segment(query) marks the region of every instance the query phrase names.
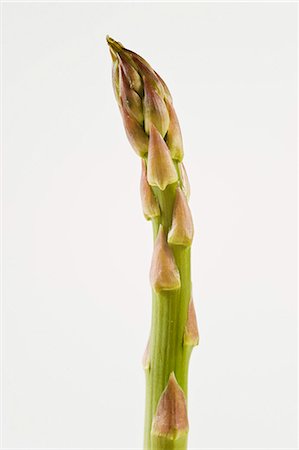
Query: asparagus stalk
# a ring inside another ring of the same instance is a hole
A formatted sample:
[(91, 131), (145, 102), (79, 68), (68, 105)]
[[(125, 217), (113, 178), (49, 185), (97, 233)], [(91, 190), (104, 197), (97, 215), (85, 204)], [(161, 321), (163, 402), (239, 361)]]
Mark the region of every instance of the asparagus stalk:
[(150, 336), (143, 359), (143, 364), (146, 376), (146, 400), (144, 442), (144, 450), (187, 449), (188, 420), (187, 411), (187, 388), (189, 359), (193, 347), (198, 344), (199, 338), (195, 312), (192, 296), (190, 260), (190, 252), (193, 236), (193, 223), (188, 203), (190, 188), (187, 175), (183, 163), (183, 145), (179, 123), (173, 105), (171, 96), (166, 84), (144, 59), (111, 38), (107, 37), (113, 64), (112, 76), (114, 92), (121, 114), (127, 136), (134, 150), (141, 159), (142, 165), (140, 187), (143, 212), (146, 219), (152, 221), (154, 240), (154, 247), (150, 273), (150, 280), (152, 288), (152, 319)]

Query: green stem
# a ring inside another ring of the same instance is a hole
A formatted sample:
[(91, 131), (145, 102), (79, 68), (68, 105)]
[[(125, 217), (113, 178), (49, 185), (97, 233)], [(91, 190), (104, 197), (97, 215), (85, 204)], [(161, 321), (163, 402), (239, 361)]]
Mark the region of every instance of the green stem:
[[(146, 402), (144, 444), (144, 450), (185, 450), (187, 446), (187, 434), (178, 439), (172, 440), (151, 435), (152, 421), (161, 395), (167, 384), (170, 374), (173, 370), (178, 382), (187, 396), (187, 383), (189, 359), (191, 351), (189, 346), (183, 346), (183, 339), (191, 293), (190, 253), (190, 249), (182, 246), (173, 246), (172, 248), (181, 279), (181, 289), (172, 291), (164, 291), (158, 294), (153, 291), (152, 298), (152, 319), (150, 341), (150, 365), (146, 372)], [(159, 227), (162, 223), (166, 236), (170, 228), (172, 219), (173, 206), (177, 185), (175, 183), (170, 185), (163, 191), (157, 188), (153, 189), (159, 203), (161, 211), (161, 216), (153, 220), (153, 233), (155, 240)]]
[(179, 319), (177, 322), (176, 359), (175, 372), (178, 383), (184, 391), (187, 397), (188, 367), (190, 352), (190, 346), (183, 346), (183, 339), (186, 322), (187, 322), (188, 308), (191, 296), (191, 272), (190, 267), (191, 251), (191, 247), (173, 246), (173, 250), (176, 262), (180, 272), (181, 282), (180, 296), (178, 304), (178, 313)]
[(187, 446), (187, 435), (180, 437), (179, 439), (173, 440), (161, 437), (157, 437), (155, 435), (152, 439), (152, 450), (186, 450)]

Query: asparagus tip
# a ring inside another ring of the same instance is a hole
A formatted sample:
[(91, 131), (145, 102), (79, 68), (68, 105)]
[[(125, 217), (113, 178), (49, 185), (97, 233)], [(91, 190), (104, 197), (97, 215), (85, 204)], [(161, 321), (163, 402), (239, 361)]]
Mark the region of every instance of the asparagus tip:
[(106, 40), (108, 44), (110, 49), (115, 53), (116, 53), (120, 52), (123, 48), (122, 44), (120, 42), (116, 41), (108, 35), (106, 35)]

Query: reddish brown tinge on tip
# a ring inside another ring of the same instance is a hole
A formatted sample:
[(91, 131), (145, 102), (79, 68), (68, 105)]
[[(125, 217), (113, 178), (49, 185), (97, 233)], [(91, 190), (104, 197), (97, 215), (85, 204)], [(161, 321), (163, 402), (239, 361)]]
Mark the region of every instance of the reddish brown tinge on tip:
[(189, 427), (188, 422), (186, 401), (184, 393), (177, 381), (173, 372), (171, 374), (166, 388), (162, 394), (158, 403), (157, 410), (153, 420), (152, 429), (152, 434), (158, 436), (173, 440), (178, 438), (187, 433)]

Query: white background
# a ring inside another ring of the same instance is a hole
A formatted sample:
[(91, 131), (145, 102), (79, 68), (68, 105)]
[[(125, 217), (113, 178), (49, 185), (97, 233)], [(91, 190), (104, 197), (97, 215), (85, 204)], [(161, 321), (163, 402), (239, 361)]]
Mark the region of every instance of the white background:
[(47, 3), (4, 3), (3, 8), (3, 234), (4, 251), (3, 286), (3, 447), (54, 448), (137, 448), (142, 446), (144, 398), (144, 376), (140, 362), (149, 330), (151, 303), (148, 276), (152, 248), (150, 224), (143, 219), (139, 197), (140, 162), (127, 142), (111, 85), (111, 61), (104, 37), (107, 33), (147, 59), (166, 81), (172, 93), (183, 132), (187, 167), (192, 187), (191, 205), (196, 229), (193, 251), (193, 286), (202, 342), (191, 357), (189, 408), (191, 448), (284, 448), (296, 446), (296, 192), (296, 3), (191, 3), (187, 4)]

